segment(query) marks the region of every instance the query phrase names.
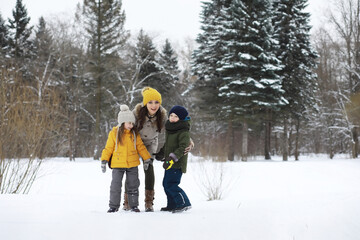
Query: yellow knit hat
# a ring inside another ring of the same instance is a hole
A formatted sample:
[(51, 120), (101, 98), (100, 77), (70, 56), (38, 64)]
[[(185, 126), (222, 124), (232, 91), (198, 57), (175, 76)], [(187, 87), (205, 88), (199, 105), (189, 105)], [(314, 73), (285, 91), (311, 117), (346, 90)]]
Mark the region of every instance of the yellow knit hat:
[(161, 104), (162, 103), (161, 94), (155, 89), (150, 87), (146, 87), (142, 89), (143, 103), (144, 107), (149, 101), (153, 100), (157, 101)]

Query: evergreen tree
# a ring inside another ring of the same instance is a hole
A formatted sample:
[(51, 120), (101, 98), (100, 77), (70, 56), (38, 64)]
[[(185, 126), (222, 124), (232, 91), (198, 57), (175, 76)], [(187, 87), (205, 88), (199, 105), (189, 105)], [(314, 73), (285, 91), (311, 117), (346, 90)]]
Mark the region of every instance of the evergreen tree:
[(25, 6), (23, 5), (22, 0), (17, 0), (16, 3), (15, 9), (12, 11), (13, 19), (8, 19), (9, 22), (10, 38), (11, 55), (17, 59), (25, 58), (29, 58), (31, 55), (31, 51), (32, 43), (29, 38), (32, 32), (33, 26), (29, 27), (30, 17), (28, 17), (27, 10)]
[[(113, 76), (118, 57), (117, 53), (120, 48), (123, 47), (128, 37), (128, 33), (124, 29), (125, 17), (125, 13), (122, 9), (122, 0), (84, 0), (83, 13), (85, 20), (86, 29), (89, 39), (89, 66), (92, 74), (91, 78), (94, 84), (93, 84), (95, 99), (89, 105), (96, 106), (89, 109), (91, 112), (95, 111), (96, 120), (95, 127), (95, 132), (96, 138), (94, 144), (94, 158), (97, 159), (100, 157), (100, 149), (99, 145), (102, 140), (106, 138), (106, 134), (107, 118), (113, 118), (113, 116), (106, 115), (112, 112), (111, 100), (103, 91), (109, 88), (113, 90), (114, 84), (110, 82), (115, 78)], [(104, 127), (103, 131), (100, 130), (103, 125)]]
[(220, 60), (220, 66), (217, 70), (222, 74), (224, 82), (219, 90), (219, 95), (225, 100), (227, 113), (230, 115), (230, 119), (239, 118), (244, 121), (244, 127), (246, 127), (245, 118), (253, 118), (253, 114), (259, 116), (265, 124), (265, 159), (270, 159), (270, 136), (272, 117), (272, 112), (280, 110), (280, 106), (287, 104), (286, 99), (282, 96), (283, 92), (281, 88), (281, 80), (277, 73), (281, 68), (280, 62), (276, 57), (274, 53), (274, 47), (276, 43), (272, 37), (271, 12), (271, 5), (269, 1), (247, 1), (233, 0), (229, 8), (224, 10), (220, 20), (223, 27), (219, 35), (225, 46), (224, 51), (227, 51)]
[(179, 78), (179, 74), (180, 72), (178, 68), (178, 62), (177, 57), (168, 39), (167, 38), (160, 54), (159, 53), (160, 57), (159, 61), (162, 72), (159, 83), (160, 83), (158, 89), (167, 101), (164, 103), (165, 108), (170, 109), (174, 105), (178, 104), (182, 104), (181, 101), (182, 100), (180, 94), (178, 87), (177, 89), (177, 85)]
[(229, 6), (232, 0), (214, 0), (207, 2), (203, 2), (201, 16), (201, 32), (197, 37), (196, 41), (199, 45), (193, 54), (192, 72), (199, 78), (192, 91), (194, 96), (194, 109), (198, 108), (203, 112), (211, 115), (205, 118), (211, 117), (209, 118), (215, 117), (213, 113), (219, 113), (218, 117), (223, 115), (217, 110), (222, 108), (221, 100), (218, 94), (218, 90), (221, 86), (222, 82), (221, 73), (216, 69), (219, 67), (218, 62), (224, 53), (224, 46), (218, 34), (221, 27), (219, 23), (219, 18), (222, 13), (222, 9)]
[(8, 29), (5, 23), (5, 21), (2, 17), (1, 12), (0, 14), (0, 60), (3, 60), (5, 57), (7, 50), (8, 52), (9, 42)]
[(219, 61), (219, 65), (218, 70), (223, 77), (223, 82), (222, 86), (219, 90), (219, 94), (229, 106), (228, 112), (237, 115), (242, 115), (252, 113), (261, 113), (271, 109), (277, 109), (287, 101), (282, 97), (281, 81), (280, 78), (276, 73), (281, 69), (280, 63), (275, 56), (273, 51), (274, 45), (274, 41), (271, 34), (270, 5), (269, 1), (247, 1), (233, 0), (231, 6), (225, 10), (221, 18), (223, 27), (219, 35), (224, 44), (224, 52), (226, 52)]
[(158, 81), (159, 80), (159, 76), (161, 69), (159, 68), (159, 64), (157, 60), (159, 54), (156, 48), (153, 43), (152, 39), (141, 29), (137, 38), (135, 53), (136, 64), (140, 66), (139, 78), (140, 80), (141, 86), (151, 86), (157, 89), (160, 85)]
[(47, 60), (51, 53), (51, 48), (52, 42), (53, 40), (49, 29), (47, 28), (46, 23), (43, 17), (39, 17), (39, 22), (35, 31), (34, 50), (35, 53), (37, 58), (42, 58), (43, 60)]
[[(300, 120), (305, 117), (305, 113), (309, 107), (312, 107), (316, 101), (313, 93), (317, 90), (316, 77), (312, 70), (316, 68), (316, 64), (317, 52), (311, 47), (310, 38), (309, 13), (305, 13), (304, 10), (307, 5), (307, 0), (275, 0), (273, 3), (275, 15), (274, 13), (273, 23), (275, 30), (274, 36), (279, 42), (276, 55), (284, 66), (279, 73), (283, 80), (284, 97), (290, 102), (283, 108), (284, 123), (287, 118), (291, 117), (296, 121), (297, 139), (299, 134)], [(283, 159), (287, 161), (287, 151), (285, 148), (283, 154)], [(295, 149), (295, 158), (298, 159), (298, 149)], [(284, 126), (284, 136), (287, 136), (285, 124)], [(284, 145), (286, 149), (287, 144)]]
[(51, 49), (52, 41), (52, 37), (49, 30), (46, 25), (46, 23), (43, 17), (39, 17), (39, 24), (36, 26), (34, 43), (33, 48), (33, 60), (30, 64), (32, 67), (32, 74), (34, 77), (36, 84), (36, 86), (39, 104), (41, 102), (47, 87), (50, 85), (50, 80), (55, 67), (54, 50)]
[(275, 30), (275, 36), (279, 43), (279, 47), (277, 50), (277, 56), (284, 66), (279, 73), (283, 79), (283, 88), (285, 91), (285, 96), (289, 103), (285, 108), (285, 111), (290, 113), (296, 118), (300, 117), (307, 107), (311, 106), (315, 103), (314, 94), (316, 87), (316, 77), (313, 72), (316, 67), (317, 52), (312, 47), (310, 41), (310, 32), (311, 27), (309, 26), (310, 14), (303, 11), (307, 5), (307, 0), (275, 0), (273, 4), (275, 11), (273, 22)]

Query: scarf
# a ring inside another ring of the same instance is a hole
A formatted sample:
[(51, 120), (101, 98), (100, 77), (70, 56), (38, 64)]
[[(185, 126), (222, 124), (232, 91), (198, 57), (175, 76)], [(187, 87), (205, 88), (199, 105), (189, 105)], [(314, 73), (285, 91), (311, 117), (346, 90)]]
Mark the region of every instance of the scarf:
[(187, 132), (190, 128), (190, 124), (189, 121), (179, 120), (178, 122), (172, 123), (168, 120), (167, 121), (165, 124), (165, 129), (170, 133), (174, 133), (180, 130), (187, 130)]

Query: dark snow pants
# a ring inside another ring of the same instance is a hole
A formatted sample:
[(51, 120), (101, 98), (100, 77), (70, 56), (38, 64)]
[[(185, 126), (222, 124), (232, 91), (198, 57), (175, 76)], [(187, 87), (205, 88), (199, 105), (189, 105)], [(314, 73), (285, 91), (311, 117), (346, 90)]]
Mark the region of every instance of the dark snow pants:
[(139, 191), (138, 190), (140, 183), (138, 176), (138, 167), (135, 167), (131, 168), (116, 168), (112, 169), (112, 179), (110, 189), (110, 196), (109, 207), (112, 208), (119, 208), (120, 204), (121, 194), (122, 182), (124, 174), (126, 174), (126, 179), (128, 198), (129, 206), (131, 207), (138, 206)]
[(170, 170), (165, 170), (165, 173), (163, 181), (163, 185), (165, 192), (167, 196), (167, 207), (170, 209), (180, 208), (184, 207), (191, 206), (190, 202), (186, 194), (179, 186), (179, 185), (181, 181), (182, 173), (181, 169), (168, 169)]

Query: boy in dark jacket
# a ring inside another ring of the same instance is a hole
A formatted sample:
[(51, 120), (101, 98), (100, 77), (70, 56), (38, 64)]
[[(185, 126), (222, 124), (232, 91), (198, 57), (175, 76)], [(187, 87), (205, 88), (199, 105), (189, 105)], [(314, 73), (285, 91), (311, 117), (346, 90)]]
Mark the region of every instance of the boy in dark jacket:
[(157, 155), (156, 153), (156, 159), (165, 161), (163, 165), (165, 172), (163, 183), (164, 190), (167, 196), (167, 206), (162, 208), (161, 211), (170, 211), (174, 213), (185, 211), (191, 208), (190, 202), (186, 194), (179, 186), (183, 172), (186, 173), (187, 163), (187, 155), (184, 155), (185, 148), (189, 146), (190, 139), (190, 135), (189, 131), (190, 127), (190, 118), (186, 109), (181, 106), (173, 106), (169, 112), (169, 118), (165, 125), (166, 132), (165, 143), (163, 147)]

